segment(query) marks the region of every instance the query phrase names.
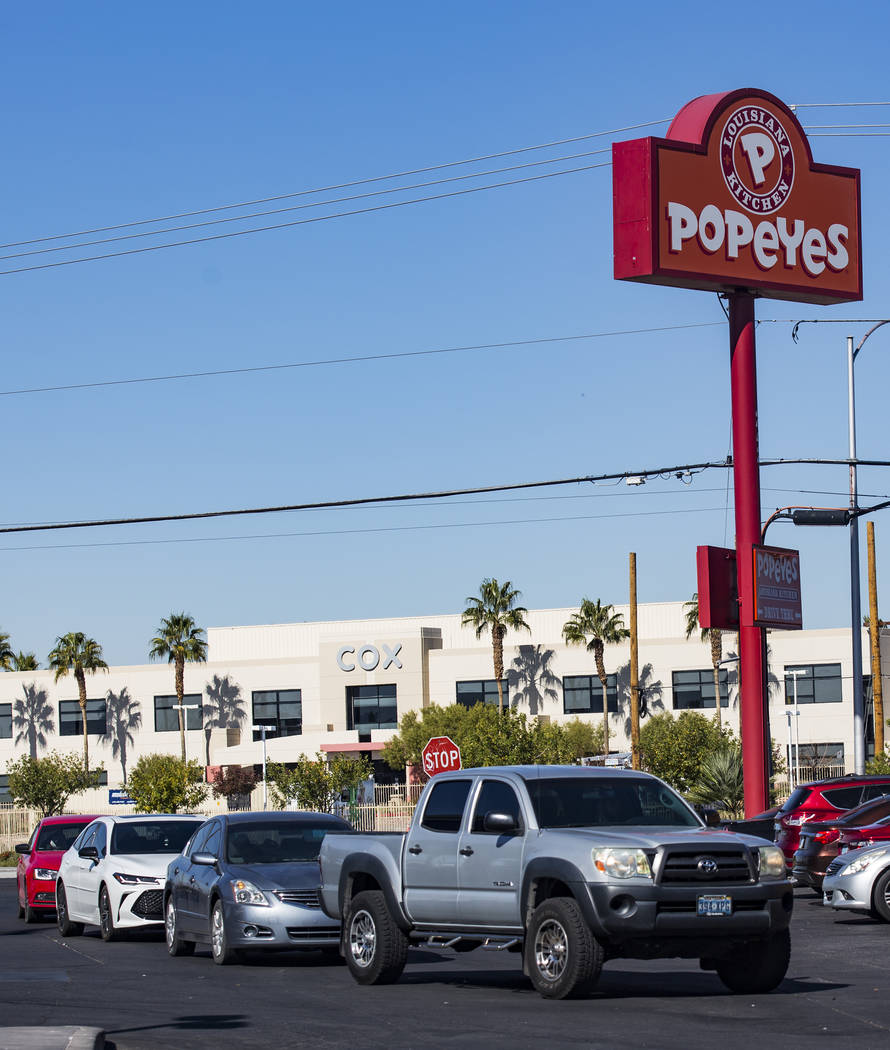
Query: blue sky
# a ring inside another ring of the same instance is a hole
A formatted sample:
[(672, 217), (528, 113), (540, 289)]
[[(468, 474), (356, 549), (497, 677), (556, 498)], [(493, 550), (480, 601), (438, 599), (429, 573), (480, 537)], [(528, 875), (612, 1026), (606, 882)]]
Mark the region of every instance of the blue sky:
[[(6, 471), (4, 523), (63, 521), (303, 502), (635, 470), (725, 457), (729, 449), (728, 346), (720, 304), (712, 294), (618, 284), (611, 277), (611, 175), (608, 167), (515, 186), (226, 240), (1, 277), (4, 390), (695, 324), (709, 327), (176, 381), (0, 397)], [(886, 102), (886, 12), (839, 20), (836, 4), (788, 3), (764, 20), (706, 4), (480, 3), (439, 5), (160, 3), (144, 8), (110, 3), (7, 5), (0, 11), (3, 164), (0, 169), (2, 244), (290, 193), (666, 119), (698, 94), (749, 86), (766, 88), (789, 103)], [(203, 626), (457, 612), (485, 575), (514, 581), (529, 607), (573, 606), (586, 595), (618, 604), (627, 601), (627, 553), (637, 551), (640, 601), (684, 600), (695, 590), (694, 546), (734, 541), (725, 472), (709, 470), (691, 481), (655, 480), (640, 488), (596, 485), (438, 505), (323, 511), (207, 522), (3, 537), (2, 629), (43, 661), (58, 634), (80, 629), (100, 641), (111, 664), (146, 662), (148, 640), (161, 617), (184, 608)], [(844, 457), (847, 449), (845, 337), (868, 326), (808, 325), (795, 345), (785, 323), (758, 328), (761, 451), (764, 456)], [(759, 318), (887, 316), (887, 136), (816, 137), (816, 125), (890, 123), (890, 107), (800, 109), (817, 159), (862, 168), (865, 301), (831, 309), (760, 302)], [(806, 626), (836, 626), (849, 622), (847, 533), (775, 526), (769, 539), (802, 549)], [(874, 335), (857, 363), (859, 455), (885, 458), (884, 399), (890, 367), (890, 332)], [(847, 481), (844, 467), (763, 470), (763, 513), (787, 504), (841, 505)], [(405, 180), (414, 182), (607, 148), (612, 139), (664, 132), (664, 124)], [(880, 498), (890, 491), (887, 470), (862, 469), (859, 488)], [(890, 588), (890, 563), (881, 577), (883, 518), (877, 517), (879, 582)], [(552, 165), (553, 169), (601, 163), (606, 154)], [(325, 214), (320, 208), (233, 227)], [(2, 261), (0, 269), (75, 254)], [(489, 183), (548, 169), (491, 176)]]

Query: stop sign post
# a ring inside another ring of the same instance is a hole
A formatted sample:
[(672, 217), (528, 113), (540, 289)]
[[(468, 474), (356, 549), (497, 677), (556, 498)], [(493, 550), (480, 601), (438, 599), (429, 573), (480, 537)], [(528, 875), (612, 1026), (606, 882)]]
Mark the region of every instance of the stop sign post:
[(431, 777), (439, 772), (462, 769), (460, 750), (456, 744), (447, 736), (438, 736), (430, 739), (423, 749), (422, 754), (422, 762), (425, 773)]

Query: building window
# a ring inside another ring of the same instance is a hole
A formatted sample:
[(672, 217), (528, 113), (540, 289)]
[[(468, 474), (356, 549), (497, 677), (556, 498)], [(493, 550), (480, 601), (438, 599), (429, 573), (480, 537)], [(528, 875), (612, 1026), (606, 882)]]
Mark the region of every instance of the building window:
[(14, 802), (9, 792), (8, 779), (8, 775), (4, 774), (0, 774), (0, 804), (6, 805), (10, 805)]
[[(498, 706), (499, 702), (497, 679), (456, 682), (456, 702), (465, 707), (469, 708), (478, 703), (483, 703)], [(509, 706), (509, 689), (507, 680), (503, 678), (501, 682), (503, 697), (503, 703), (505, 707)]]
[[(598, 676), (594, 675), (563, 676), (564, 714), (603, 713), (602, 685)], [(614, 673), (607, 676), (607, 703), (609, 713), (618, 713), (617, 677)]]
[[(297, 689), (287, 690), (252, 691), (253, 725), (264, 725), (274, 728), (274, 736), (285, 736), (300, 735), (302, 731), (302, 711), (301, 690)], [(262, 740), (261, 732), (253, 731), (253, 741)]]
[(12, 737), (12, 703), (0, 704), (0, 739)]
[(346, 688), (347, 714), (347, 729), (359, 731), (359, 742), (370, 742), (372, 730), (379, 729), (396, 729), (398, 721), (396, 691), (396, 685), (380, 685), (350, 686)]
[[(59, 736), (80, 736), (83, 732), (83, 726), (81, 709), (78, 701), (74, 700), (60, 701), (59, 708)], [(106, 733), (106, 699), (88, 700), (86, 704), (87, 734), (103, 735)]]
[[(175, 695), (154, 696), (155, 732), (166, 732), (179, 731), (179, 712), (173, 707), (179, 702)], [(190, 708), (185, 712), (185, 729), (190, 730), (199, 730), (203, 728), (202, 694), (186, 694), (183, 698), (183, 705), (198, 705)]]
[[(713, 669), (697, 670), (675, 671), (672, 676), (673, 708), (677, 710), (716, 709)], [(727, 708), (729, 704), (728, 689), (728, 677), (726, 668), (719, 668), (720, 708)]]
[[(797, 704), (826, 703), (842, 703), (842, 683), (840, 663), (807, 665), (800, 664), (785, 667), (785, 704), (794, 704), (796, 679)], [(801, 674), (791, 675), (792, 671), (805, 672)]]

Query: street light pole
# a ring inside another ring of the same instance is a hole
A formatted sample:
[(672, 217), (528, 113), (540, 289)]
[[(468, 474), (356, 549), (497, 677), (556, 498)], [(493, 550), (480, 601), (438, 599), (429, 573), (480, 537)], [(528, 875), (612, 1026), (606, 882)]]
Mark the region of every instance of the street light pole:
[[(185, 729), (187, 732), (187, 711), (193, 709), (197, 709), (201, 706), (198, 704), (177, 704), (172, 705), (172, 709), (183, 712), (182, 716)], [(185, 733), (184, 735), (184, 756), (187, 761), (187, 753), (185, 750)]]
[(797, 682), (798, 676), (808, 673), (802, 668), (786, 670), (786, 675), (790, 675), (793, 679), (794, 734), (794, 786), (800, 783), (799, 728), (799, 710), (798, 705)]
[(796, 786), (793, 771), (792, 727), (792, 711), (785, 709), (787, 734), (786, 741), (786, 751), (790, 793)]
[(261, 725), (255, 724), (251, 726), (252, 731), (261, 733), (262, 743), (262, 769), (263, 791), (263, 810), (267, 810), (267, 787), (266, 776), (267, 758), (266, 737), (267, 733), (276, 733), (276, 727), (263, 724)]

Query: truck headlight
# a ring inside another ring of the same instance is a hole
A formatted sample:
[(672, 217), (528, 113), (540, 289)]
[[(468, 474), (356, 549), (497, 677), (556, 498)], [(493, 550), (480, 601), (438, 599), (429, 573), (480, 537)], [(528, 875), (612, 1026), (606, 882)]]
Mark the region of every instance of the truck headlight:
[(247, 880), (235, 879), (230, 884), (233, 892), (233, 896), (236, 903), (266, 906), (269, 906), (269, 902), (264, 893)]
[(853, 860), (838, 874), (849, 875), (857, 873), (869, 867), (872, 863), (880, 861), (885, 861), (890, 853), (890, 849), (868, 851), (864, 855)]
[(761, 878), (786, 878), (786, 864), (784, 854), (780, 847), (772, 845), (758, 847), (759, 873)]
[(634, 849), (610, 847), (594, 848), (592, 854), (593, 863), (596, 869), (610, 877), (618, 879), (624, 879), (636, 877), (652, 878), (652, 873), (648, 858), (642, 849)]

